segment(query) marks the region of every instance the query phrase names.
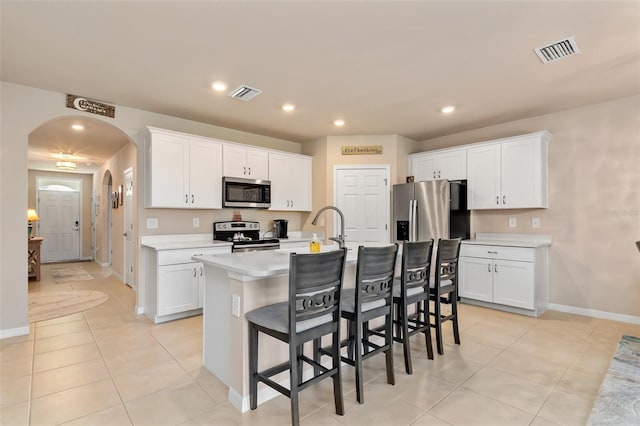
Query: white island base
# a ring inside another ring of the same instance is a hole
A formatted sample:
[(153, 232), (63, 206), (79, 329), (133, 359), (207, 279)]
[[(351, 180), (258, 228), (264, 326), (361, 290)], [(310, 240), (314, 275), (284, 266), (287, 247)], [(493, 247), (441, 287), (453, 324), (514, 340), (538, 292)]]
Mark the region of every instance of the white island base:
[[(199, 256), (192, 258), (205, 265), (205, 281), (203, 323), (203, 366), (229, 387), (229, 400), (239, 410), (243, 412), (249, 410), (248, 338), (248, 324), (244, 317), (245, 312), (270, 304), (286, 301), (288, 297), (288, 282), (289, 256), (286, 251), (258, 251), (254, 252), (206, 256)], [(288, 360), (288, 346), (272, 337), (259, 334), (259, 369), (264, 369)], [(347, 268), (345, 274), (345, 286), (353, 286), (355, 269), (356, 250), (350, 250), (347, 259)], [(258, 405), (280, 394), (269, 387), (259, 384), (258, 391)], [(289, 373), (285, 372), (274, 378), (288, 388)]]

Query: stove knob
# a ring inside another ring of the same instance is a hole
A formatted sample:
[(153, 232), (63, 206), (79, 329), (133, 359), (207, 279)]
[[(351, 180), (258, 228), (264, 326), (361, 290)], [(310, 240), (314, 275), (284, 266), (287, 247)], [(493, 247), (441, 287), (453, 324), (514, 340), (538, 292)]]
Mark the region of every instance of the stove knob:
[(228, 224), (222, 224), (222, 228), (225, 229), (229, 228), (228, 227)]

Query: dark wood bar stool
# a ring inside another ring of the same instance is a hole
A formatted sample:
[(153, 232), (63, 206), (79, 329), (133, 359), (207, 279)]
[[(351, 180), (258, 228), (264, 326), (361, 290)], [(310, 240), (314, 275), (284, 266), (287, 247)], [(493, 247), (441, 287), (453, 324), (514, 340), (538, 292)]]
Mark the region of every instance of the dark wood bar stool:
[[(442, 323), (446, 321), (452, 321), (454, 337), (454, 342), (460, 345), (457, 310), (458, 292), (458, 264), (461, 240), (459, 237), (455, 239), (439, 239), (438, 244), (437, 258), (435, 266), (434, 283), (430, 288), (430, 297), (433, 302), (434, 307), (434, 311), (429, 313), (435, 318), (430, 327), (435, 328), (437, 349), (440, 355), (444, 354), (442, 334)], [(442, 315), (442, 304), (451, 304), (451, 313), (448, 315)]]
[[(393, 292), (393, 300), (395, 311), (395, 317), (394, 321), (395, 329), (394, 340), (403, 344), (405, 367), (407, 374), (412, 374), (412, 368), (410, 344), (410, 337), (418, 333), (423, 333), (425, 336), (428, 359), (434, 359), (431, 336), (429, 308), (431, 260), (434, 240), (432, 239), (427, 241), (413, 242), (403, 242), (401, 276), (396, 281)], [(415, 305), (415, 310), (410, 316), (408, 307)]]
[[(270, 305), (246, 313), (245, 317), (249, 324), (249, 357), (250, 409), (257, 409), (257, 390), (258, 382), (262, 382), (290, 398), (292, 425), (299, 425), (299, 411), (298, 392), (330, 376), (333, 380), (335, 409), (337, 414), (344, 415), (344, 410), (340, 362), (340, 304), (346, 254), (346, 248), (325, 253), (311, 254), (291, 254), (289, 274), (289, 301)], [(258, 337), (259, 331), (289, 344), (289, 360), (263, 371), (258, 371)], [(326, 335), (331, 335), (331, 346), (326, 353), (332, 357), (332, 367), (327, 368), (303, 354), (304, 343), (318, 339)], [(286, 389), (270, 377), (288, 370), (290, 375), (290, 389)], [(305, 362), (313, 366), (314, 376), (303, 382), (303, 366)]]
[[(392, 348), (393, 339), (392, 296), (394, 274), (398, 244), (382, 247), (358, 247), (358, 254), (355, 289), (344, 289), (342, 307), (342, 317), (348, 320), (349, 338), (347, 342), (343, 342), (343, 346), (348, 346), (347, 356), (342, 357), (343, 361), (355, 367), (356, 391), (358, 403), (364, 403), (363, 386), (363, 372), (362, 361), (381, 352), (385, 352), (387, 379), (388, 383), (395, 384)], [(369, 322), (379, 318), (384, 318), (384, 325), (375, 329), (369, 328)]]

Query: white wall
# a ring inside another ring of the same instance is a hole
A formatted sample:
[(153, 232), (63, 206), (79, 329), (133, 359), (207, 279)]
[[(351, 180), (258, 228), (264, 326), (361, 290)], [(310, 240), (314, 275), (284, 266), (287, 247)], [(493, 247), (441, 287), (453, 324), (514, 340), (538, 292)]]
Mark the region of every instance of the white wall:
[[(26, 212), (28, 201), (28, 170), (27, 155), (29, 134), (40, 125), (54, 118), (65, 116), (87, 116), (87, 113), (67, 108), (65, 94), (28, 87), (1, 81), (0, 86), (0, 201), (0, 338), (28, 333), (27, 298), (27, 266)], [(283, 140), (162, 115), (116, 105), (116, 115), (114, 119), (94, 115), (90, 116), (113, 125), (123, 131), (137, 144), (141, 140), (140, 133), (145, 126), (154, 126), (237, 142), (297, 153), (301, 151), (300, 144)], [(142, 156), (138, 155), (138, 170), (142, 170)], [(142, 197), (139, 197), (138, 212), (142, 212)], [(140, 221), (137, 228), (143, 233)]]
[[(550, 302), (562, 308), (574, 306), (576, 312), (598, 315), (609, 313), (617, 314), (616, 318), (634, 321), (640, 320), (640, 255), (634, 244), (640, 237), (640, 96), (633, 96), (612, 101), (506, 123), (421, 142), (421, 151), (484, 141), (547, 129), (552, 135), (549, 145), (549, 209), (539, 209), (473, 211), (472, 216), (472, 232), (550, 234), (553, 238), (549, 259), (550, 281)], [(531, 229), (531, 217), (541, 218), (541, 228)], [(517, 218), (517, 228), (508, 228), (508, 217)]]

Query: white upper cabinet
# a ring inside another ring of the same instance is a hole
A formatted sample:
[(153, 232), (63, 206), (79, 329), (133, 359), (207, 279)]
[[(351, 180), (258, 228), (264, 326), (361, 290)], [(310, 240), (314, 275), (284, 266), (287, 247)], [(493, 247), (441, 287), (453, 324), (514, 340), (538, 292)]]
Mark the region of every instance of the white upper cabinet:
[(270, 210), (289, 211), (311, 211), (312, 205), (311, 195), (312, 191), (312, 157), (301, 155), (269, 152), (269, 179), (271, 182), (271, 206)]
[(178, 133), (174, 133), (153, 128), (148, 128), (146, 144), (145, 169), (145, 207), (175, 208), (221, 208), (222, 154), (222, 144), (212, 140)]
[(425, 181), (445, 179), (450, 180), (462, 180), (467, 178), (467, 158), (466, 149), (449, 149), (438, 151), (409, 155), (409, 165), (410, 173), (416, 181)]
[(249, 148), (240, 145), (224, 144), (223, 151), (224, 158), (223, 175), (226, 177), (232, 177), (262, 180), (268, 179), (269, 172), (268, 159), (268, 151), (259, 149)]
[(470, 147), (467, 152), (468, 192), (468, 204), (470, 209), (527, 208), (548, 208), (547, 172), (548, 168), (548, 141), (551, 135), (546, 132), (539, 132)]

